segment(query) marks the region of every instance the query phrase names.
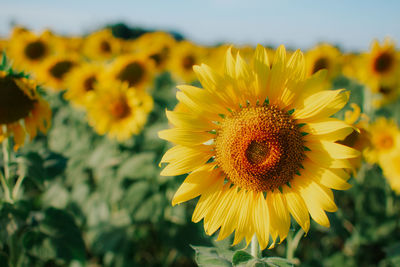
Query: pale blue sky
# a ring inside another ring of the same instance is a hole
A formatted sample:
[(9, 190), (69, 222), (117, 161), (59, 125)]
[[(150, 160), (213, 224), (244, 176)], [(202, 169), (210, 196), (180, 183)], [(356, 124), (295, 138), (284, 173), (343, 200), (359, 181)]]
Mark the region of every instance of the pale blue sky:
[(75, 0), (60, 1), (42, 0), (13, 0), (8, 1), (0, 0), (1, 4), (0, 15), (0, 36), (8, 36), (11, 21), (25, 25), (35, 30), (40, 30), (49, 27), (59, 33), (68, 34), (79, 34), (86, 33), (108, 23), (119, 22), (125, 22), (132, 26), (139, 26), (156, 29), (173, 30), (180, 32), (190, 39), (202, 44), (213, 44), (219, 42), (228, 42), (238, 44), (255, 44), (259, 43), (276, 45), (283, 44), (296, 48), (306, 49), (321, 41), (325, 41), (340, 45), (347, 50), (364, 50), (368, 48), (373, 38), (382, 39), (388, 35), (400, 42), (400, 1), (396, 0), (377, 1), (367, 0), (360, 1), (330, 0), (278, 0), (274, 1), (260, 0), (146, 0), (137, 1), (117, 0), (112, 1), (92, 0), (83, 1)]

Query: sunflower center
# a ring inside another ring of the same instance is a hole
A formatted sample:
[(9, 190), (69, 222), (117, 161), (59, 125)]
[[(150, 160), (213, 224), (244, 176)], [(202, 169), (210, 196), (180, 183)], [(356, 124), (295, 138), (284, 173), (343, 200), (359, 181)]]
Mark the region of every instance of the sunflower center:
[(119, 119), (121, 119), (125, 118), (130, 115), (131, 111), (131, 110), (126, 100), (127, 99), (119, 99), (110, 105), (110, 112), (114, 118)]
[(30, 43), (25, 47), (24, 52), (27, 57), (32, 60), (37, 60), (41, 58), (45, 55), (46, 51), (46, 47), (44, 43), (40, 41), (35, 41)]
[(96, 77), (95, 76), (91, 76), (85, 79), (83, 84), (85, 91), (92, 91), (94, 89), (94, 85), (97, 81)]
[(316, 73), (318, 71), (322, 69), (327, 69), (329, 65), (329, 60), (327, 58), (323, 57), (321, 57), (316, 60), (314, 64), (312, 73)]
[(111, 51), (111, 47), (110, 43), (104, 40), (100, 43), (100, 50), (105, 53), (110, 53)]
[(215, 141), (216, 149), (216, 162), (223, 170), (230, 181), (244, 189), (258, 191), (267, 191), (272, 190), (289, 182), (299, 169), (304, 158), (303, 138), (299, 128), (289, 114), (275, 106), (271, 105), (266, 107), (252, 107), (244, 109), (224, 119), (219, 130)]
[(143, 67), (140, 63), (136, 62), (135, 62), (127, 64), (118, 75), (117, 77), (119, 80), (128, 82), (130, 86), (134, 86), (138, 84), (143, 79), (145, 72)]
[(28, 116), (30, 112), (34, 107), (35, 100), (30, 99), (19, 87), (13, 78), (7, 76), (5, 77), (0, 77), (0, 124), (6, 124), (11, 123)]
[(394, 58), (393, 57), (390, 53), (386, 52), (382, 52), (375, 60), (374, 65), (374, 70), (379, 73), (383, 73), (388, 72), (391, 68), (394, 62)]
[(74, 65), (74, 63), (70, 61), (66, 60), (65, 60), (58, 62), (51, 67), (49, 71), (51, 75), (55, 78), (59, 80), (62, 80), (65, 74), (69, 72)]
[(195, 59), (192, 55), (189, 55), (185, 56), (182, 60), (182, 65), (185, 70), (192, 70), (192, 68), (195, 63)]
[(387, 86), (380, 86), (378, 91), (382, 94), (384, 95), (388, 95), (392, 92), (392, 88), (391, 88)]
[(391, 149), (393, 147), (394, 143), (393, 137), (390, 135), (384, 134), (382, 135), (381, 135), (376, 139), (375, 146), (381, 149), (386, 150)]

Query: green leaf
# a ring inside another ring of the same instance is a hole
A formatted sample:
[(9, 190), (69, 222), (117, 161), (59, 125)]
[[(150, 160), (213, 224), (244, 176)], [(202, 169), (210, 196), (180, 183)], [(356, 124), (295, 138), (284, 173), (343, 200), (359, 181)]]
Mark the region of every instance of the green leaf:
[(270, 266), (283, 267), (290, 267), (294, 266), (293, 262), (287, 259), (278, 257), (270, 257), (266, 258), (261, 259)]
[(234, 253), (232, 260), (233, 265), (237, 265), (245, 263), (253, 259), (254, 257), (248, 253), (242, 250), (240, 250)]
[(191, 247), (195, 250), (196, 254), (195, 258), (196, 262), (200, 267), (204, 266), (205, 267), (228, 266), (232, 266), (231, 259), (227, 259), (220, 254), (216, 248), (212, 247), (192, 246), (191, 244)]

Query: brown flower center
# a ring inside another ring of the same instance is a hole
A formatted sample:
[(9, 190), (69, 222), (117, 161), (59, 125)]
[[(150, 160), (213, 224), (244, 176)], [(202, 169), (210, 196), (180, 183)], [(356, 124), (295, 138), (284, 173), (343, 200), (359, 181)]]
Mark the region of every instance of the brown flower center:
[(130, 115), (131, 111), (131, 110), (126, 100), (127, 99), (121, 98), (119, 99), (110, 105), (110, 112), (115, 119), (121, 119), (125, 118)]
[(28, 116), (30, 112), (34, 107), (36, 101), (29, 98), (19, 87), (13, 78), (8, 76), (4, 77), (0, 77), (0, 124), (8, 124), (19, 120)]
[(96, 77), (95, 76), (91, 76), (85, 79), (83, 84), (84, 86), (85, 91), (92, 91), (94, 88), (94, 86), (97, 81)]
[(105, 53), (107, 54), (111, 52), (111, 46), (109, 42), (104, 40), (100, 43), (100, 50)]
[(376, 139), (374, 143), (377, 148), (385, 150), (389, 150), (389, 149), (393, 148), (394, 142), (393, 138), (391, 135), (387, 134), (380, 134)]
[(388, 52), (383, 52), (378, 56), (376, 57), (373, 67), (376, 72), (381, 73), (386, 73), (391, 70), (392, 67), (394, 63), (394, 58), (392, 54)]
[(24, 52), (27, 58), (28, 58), (31, 60), (36, 60), (40, 59), (44, 57), (46, 53), (46, 45), (42, 42), (38, 40), (38, 41), (31, 42), (25, 47)]
[(182, 65), (185, 70), (192, 70), (193, 65), (196, 63), (194, 56), (190, 55), (185, 56), (182, 60)]
[(272, 190), (289, 182), (299, 169), (304, 158), (303, 138), (299, 128), (289, 114), (275, 106), (254, 107), (246, 108), (224, 119), (219, 130), (215, 141), (216, 147), (216, 161), (219, 167), (221, 167), (230, 181), (242, 188), (257, 191), (267, 191)]
[(52, 76), (56, 79), (58, 80), (62, 80), (64, 78), (65, 74), (69, 72), (75, 64), (72, 62), (68, 60), (64, 60), (58, 62), (51, 67), (49, 71)]
[(327, 58), (323, 57), (319, 58), (315, 61), (313, 68), (312, 73), (316, 73), (318, 71), (322, 69), (327, 69), (329, 66), (329, 60)]
[(132, 62), (125, 66), (118, 75), (117, 77), (119, 80), (128, 82), (130, 86), (134, 86), (140, 83), (144, 77), (145, 73), (144, 67), (139, 63), (137, 62)]

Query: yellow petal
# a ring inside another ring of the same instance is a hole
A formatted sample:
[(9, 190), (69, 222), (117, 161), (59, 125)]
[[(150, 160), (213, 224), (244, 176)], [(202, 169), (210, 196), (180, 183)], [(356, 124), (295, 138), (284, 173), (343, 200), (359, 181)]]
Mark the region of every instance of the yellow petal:
[(350, 128), (350, 132), (352, 131), (353, 127), (345, 122), (341, 120), (334, 118), (327, 118), (326, 120), (320, 121), (307, 123), (302, 130), (304, 129), (304, 131), (315, 135), (322, 135), (337, 131), (344, 128)]
[(247, 246), (252, 236), (254, 232), (252, 223), (251, 222), (254, 204), (253, 205), (253, 200), (250, 196), (248, 191), (246, 193), (244, 189), (240, 190), (239, 194), (243, 194), (243, 203), (238, 216), (237, 226), (233, 243), (233, 245), (239, 244), (238, 243), (246, 236)]
[(326, 168), (345, 168), (352, 169), (353, 167), (349, 161), (348, 159), (336, 159), (332, 158), (326, 151), (311, 150), (313, 151), (308, 151), (306, 152), (306, 156), (313, 162)]
[(256, 49), (253, 60), (253, 68), (256, 75), (256, 79), (258, 84), (256, 92), (256, 94), (262, 104), (266, 98), (268, 93), (267, 90), (267, 82), (269, 75), (270, 70), (270, 66), (268, 58), (266, 49), (261, 45), (259, 44)]
[(255, 230), (257, 237), (261, 250), (265, 249), (268, 244), (269, 240), (269, 212), (266, 200), (262, 192), (252, 192), (254, 195), (254, 201), (255, 205), (253, 215), (254, 230)]
[(166, 176), (172, 176), (184, 174), (194, 170), (205, 164), (214, 154), (210, 146), (203, 145), (203, 146), (192, 147), (188, 147), (177, 145), (166, 152), (161, 161), (161, 163), (166, 162), (170, 162), (162, 171), (159, 175)]
[(229, 47), (225, 55), (225, 65), (224, 70), (226, 75), (232, 77), (230, 78), (234, 78), (236, 77), (236, 73), (235, 69), (236, 63), (234, 58), (232, 54), (231, 47)]
[(289, 210), (293, 217), (306, 233), (308, 232), (310, 225), (310, 220), (308, 211), (307, 207), (304, 202), (297, 190), (294, 188), (289, 188), (286, 184), (283, 188), (283, 194), (286, 199), (287, 204)]
[(185, 180), (182, 184), (178, 189), (173, 198), (172, 203), (173, 206), (189, 200), (194, 198), (202, 194), (207, 190), (215, 183), (221, 179), (220, 171), (215, 169), (215, 164), (208, 164), (202, 167), (201, 167), (189, 174)]
[(159, 137), (162, 139), (178, 144), (186, 146), (191, 146), (205, 143), (207, 141), (212, 139), (216, 136), (215, 135), (205, 132), (196, 132), (188, 130), (181, 128), (171, 128), (173, 129), (168, 129), (158, 132)]
[(304, 122), (300, 119), (316, 120), (326, 118), (332, 115), (344, 107), (348, 100), (349, 96), (349, 92), (344, 92), (344, 90), (336, 90), (332, 91), (328, 90), (326, 91), (318, 92), (304, 99), (303, 105), (297, 107), (293, 115), (295, 119), (301, 120), (298, 122)]
[(329, 188), (340, 190), (346, 190), (352, 187), (346, 182), (350, 176), (349, 174), (342, 170), (335, 172), (337, 171), (322, 167), (308, 160), (307, 159), (304, 163), (305, 170), (302, 170), (301, 173), (319, 183)]
[(357, 150), (347, 146), (333, 142), (322, 140), (318, 141), (320, 142), (307, 142), (306, 145), (312, 151), (326, 151), (330, 157), (334, 158), (335, 159), (342, 159), (355, 158), (360, 156), (360, 152)]
[(188, 113), (178, 112), (174, 111), (170, 111), (166, 110), (166, 115), (170, 123), (177, 127), (179, 127), (194, 131), (208, 131), (212, 130), (216, 128), (216, 125), (200, 116)]
[(292, 186), (296, 188), (299, 192), (305, 203), (310, 214), (314, 221), (323, 226), (328, 227), (330, 226), (329, 220), (324, 211), (322, 202), (324, 201), (318, 198), (322, 197), (326, 198), (324, 200), (330, 203), (329, 196), (328, 197), (319, 191), (316, 185), (315, 187), (315, 182), (311, 181), (306, 181), (300, 177), (296, 177), (291, 182)]
[(221, 181), (219, 181), (213, 184), (209, 188), (209, 190), (205, 191), (201, 196), (197, 204), (192, 216), (192, 221), (196, 223), (203, 219), (207, 212), (212, 209), (216, 202), (214, 200), (218, 198), (222, 191), (221, 192), (223, 185), (224, 187), (224, 182), (222, 178)]
[(286, 52), (285, 48), (282, 44), (281, 46), (279, 46), (275, 53), (273, 62), (272, 67), (270, 73), (271, 78), (269, 88), (269, 93), (268, 98), (269, 96), (270, 103), (277, 103), (278, 101), (278, 97), (281, 93), (287, 79), (285, 71), (286, 61)]
[(290, 226), (290, 217), (287, 205), (286, 200), (280, 191), (276, 189), (272, 192), (269, 192), (268, 191), (266, 201), (267, 199), (268, 209), (270, 212), (270, 227), (277, 230), (280, 238), (281, 243), (287, 236)]

